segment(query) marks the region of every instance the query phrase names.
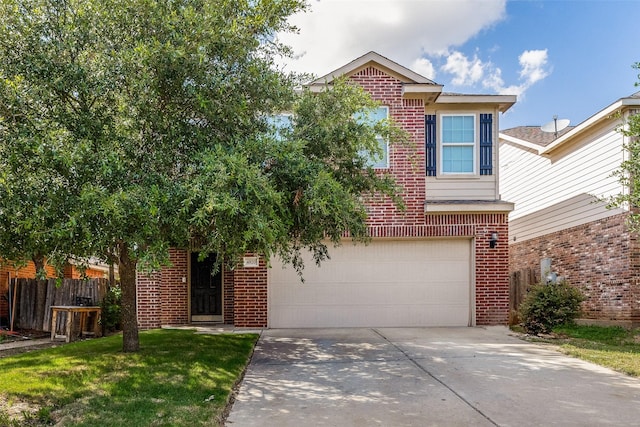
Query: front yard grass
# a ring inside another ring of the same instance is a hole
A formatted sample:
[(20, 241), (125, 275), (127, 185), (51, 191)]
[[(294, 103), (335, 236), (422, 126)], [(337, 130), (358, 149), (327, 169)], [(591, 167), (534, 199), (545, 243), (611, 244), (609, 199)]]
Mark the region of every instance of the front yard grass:
[(257, 338), (255, 334), (204, 335), (187, 330), (154, 330), (140, 333), (141, 350), (137, 353), (122, 353), (122, 339), (121, 335), (73, 343), (58, 347), (21, 354), (0, 359), (0, 425), (46, 425), (58, 423), (63, 426), (221, 426), (224, 412), (233, 389), (245, 369)]
[(635, 377), (640, 377), (640, 329), (631, 330), (618, 327), (566, 325), (554, 328), (553, 332), (557, 338), (546, 340), (558, 345), (565, 354), (595, 363)]

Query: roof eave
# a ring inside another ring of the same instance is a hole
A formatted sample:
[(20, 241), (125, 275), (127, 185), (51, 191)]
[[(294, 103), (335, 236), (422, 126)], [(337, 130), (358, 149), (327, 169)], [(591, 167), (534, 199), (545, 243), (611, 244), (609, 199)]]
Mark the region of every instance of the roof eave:
[(493, 212), (507, 213), (514, 210), (515, 205), (514, 203), (501, 200), (489, 201), (482, 201), (482, 203), (478, 203), (478, 201), (467, 201), (469, 202), (459, 201), (433, 200), (429, 200), (425, 202), (424, 209), (425, 213), (449, 213), (453, 212), (458, 213), (475, 213), (480, 212), (484, 213)]
[(513, 95), (457, 95), (441, 94), (438, 98), (436, 104), (493, 104), (497, 106), (499, 111), (503, 113), (505, 112), (515, 104), (517, 100), (517, 96)]

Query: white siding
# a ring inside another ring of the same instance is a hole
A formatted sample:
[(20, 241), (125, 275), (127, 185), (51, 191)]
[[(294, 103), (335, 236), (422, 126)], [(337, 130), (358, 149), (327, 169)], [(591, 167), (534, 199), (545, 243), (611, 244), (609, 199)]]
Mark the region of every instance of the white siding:
[(618, 168), (623, 158), (622, 137), (614, 128), (619, 123), (612, 121), (583, 136), (581, 142), (571, 144), (569, 148), (554, 150), (549, 157), (543, 157), (530, 150), (502, 141), (500, 145), (500, 186), (502, 199), (515, 203), (515, 209), (510, 215), (510, 233), (518, 241), (581, 224), (619, 213), (620, 210), (608, 211), (603, 203), (593, 203), (594, 198), (606, 197), (620, 193), (622, 189), (616, 178), (611, 176), (612, 172)]
[(488, 176), (471, 177), (466, 179), (460, 178), (448, 178), (426, 177), (426, 196), (427, 200), (497, 200), (498, 196), (496, 193), (496, 172), (494, 175)]
[(514, 219), (509, 221), (509, 233), (512, 242), (518, 242), (563, 230), (564, 229), (605, 218), (623, 212), (619, 209), (607, 209), (604, 202), (599, 201), (594, 196), (586, 194), (580, 194), (557, 204), (537, 211), (531, 214)]

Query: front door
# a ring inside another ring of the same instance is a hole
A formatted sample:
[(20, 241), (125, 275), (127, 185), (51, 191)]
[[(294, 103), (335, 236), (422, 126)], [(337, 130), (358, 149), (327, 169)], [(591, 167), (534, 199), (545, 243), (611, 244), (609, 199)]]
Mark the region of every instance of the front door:
[(211, 274), (216, 258), (216, 254), (211, 254), (202, 261), (198, 261), (198, 253), (191, 253), (191, 322), (203, 322), (222, 321), (222, 268), (214, 275)]

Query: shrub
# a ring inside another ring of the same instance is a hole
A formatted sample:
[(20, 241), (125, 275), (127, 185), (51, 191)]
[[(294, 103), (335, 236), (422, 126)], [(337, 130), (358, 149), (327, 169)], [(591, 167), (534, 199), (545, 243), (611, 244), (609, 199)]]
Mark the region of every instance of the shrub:
[(119, 285), (117, 285), (109, 288), (102, 302), (102, 307), (101, 322), (103, 326), (103, 332), (113, 332), (121, 330), (121, 289)]
[(519, 313), (525, 331), (532, 334), (547, 333), (551, 332), (553, 327), (572, 322), (580, 313), (580, 303), (585, 299), (580, 290), (563, 281), (553, 284), (538, 284), (533, 287), (525, 298), (519, 309)]

